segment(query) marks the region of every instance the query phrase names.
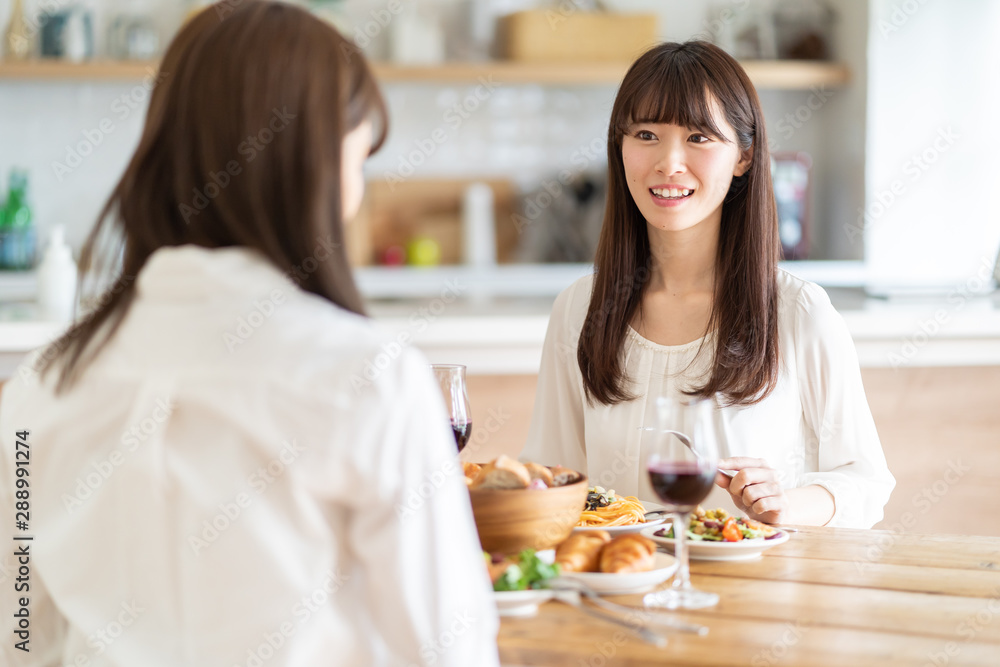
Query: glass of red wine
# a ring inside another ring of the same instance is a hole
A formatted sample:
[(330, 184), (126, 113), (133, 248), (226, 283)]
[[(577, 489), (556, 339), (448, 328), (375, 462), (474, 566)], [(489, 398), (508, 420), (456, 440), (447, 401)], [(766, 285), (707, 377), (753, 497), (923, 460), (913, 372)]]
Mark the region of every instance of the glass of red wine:
[(660, 397), (656, 401), (657, 426), (649, 447), (646, 464), (652, 488), (661, 501), (673, 511), (674, 554), (678, 561), (678, 568), (670, 588), (647, 594), (644, 598), (645, 606), (675, 609), (694, 609), (712, 606), (718, 603), (718, 594), (693, 589), (689, 579), (688, 558), (685, 540), (691, 513), (708, 495), (713, 487), (718, 461), (718, 446), (714, 423), (715, 402), (702, 398), (687, 398), (683, 399)]
[(471, 437), (471, 413), (466, 384), (466, 367), (462, 365), (449, 365), (435, 364), (431, 367), (441, 389), (458, 450), (462, 451)]

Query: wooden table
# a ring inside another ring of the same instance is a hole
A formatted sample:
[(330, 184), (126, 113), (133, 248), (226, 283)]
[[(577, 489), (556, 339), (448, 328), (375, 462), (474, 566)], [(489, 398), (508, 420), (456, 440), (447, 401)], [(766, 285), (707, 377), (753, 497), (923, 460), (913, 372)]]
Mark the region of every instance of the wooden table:
[[(923, 667), (974, 665), (1000, 667), (1000, 538), (895, 534), (891, 532), (804, 527), (787, 543), (771, 549), (756, 561), (734, 562), (691, 561), (693, 585), (720, 594), (720, 604), (708, 610), (665, 613), (710, 627), (708, 637), (672, 633), (665, 650), (645, 643), (626, 629), (592, 617), (564, 603), (548, 602), (534, 618), (502, 619), (499, 642), (503, 665), (587, 666), (706, 665), (758, 667), (785, 665), (845, 667), (861, 665)], [(608, 598), (624, 604), (641, 605), (641, 595)]]

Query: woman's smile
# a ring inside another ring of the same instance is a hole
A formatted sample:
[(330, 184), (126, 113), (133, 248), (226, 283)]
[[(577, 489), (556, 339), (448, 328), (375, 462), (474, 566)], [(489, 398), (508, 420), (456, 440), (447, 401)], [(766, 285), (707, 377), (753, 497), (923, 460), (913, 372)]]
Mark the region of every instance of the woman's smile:
[(649, 189), (654, 203), (658, 206), (665, 207), (677, 207), (683, 204), (694, 195), (696, 189), (674, 184), (656, 185)]

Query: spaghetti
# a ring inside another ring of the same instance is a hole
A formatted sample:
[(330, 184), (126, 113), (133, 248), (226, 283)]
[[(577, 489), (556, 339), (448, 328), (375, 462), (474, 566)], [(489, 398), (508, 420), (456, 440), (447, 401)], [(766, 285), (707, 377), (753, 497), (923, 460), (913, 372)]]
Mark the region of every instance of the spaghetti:
[(615, 501), (603, 507), (583, 511), (577, 526), (582, 527), (609, 527), (631, 525), (645, 522), (644, 516), (645, 510), (640, 501), (635, 497), (624, 497), (618, 496)]

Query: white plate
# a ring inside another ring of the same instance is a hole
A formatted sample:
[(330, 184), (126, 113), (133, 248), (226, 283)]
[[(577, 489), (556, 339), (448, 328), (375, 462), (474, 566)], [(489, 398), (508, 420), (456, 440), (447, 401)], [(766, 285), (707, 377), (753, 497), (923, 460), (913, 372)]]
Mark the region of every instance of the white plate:
[[(658, 526), (670, 520), (668, 516), (664, 515), (663, 517), (642, 523), (629, 525), (608, 527), (595, 526), (589, 527), (575, 527), (572, 532), (588, 532), (600, 530), (606, 531), (613, 537), (623, 534), (639, 532), (648, 527)], [(666, 509), (665, 506), (657, 503), (642, 501), (642, 504), (647, 512)]]
[[(789, 532), (779, 530), (779, 535), (771, 539), (746, 539), (736, 542), (713, 542), (685, 540), (688, 556), (693, 560), (735, 561), (757, 559), (766, 550), (789, 541)], [(642, 531), (643, 535), (672, 551), (674, 547), (674, 538), (657, 537), (654, 533), (669, 528), (669, 525), (652, 527)]]
[(493, 592), (499, 615), (506, 617), (520, 617), (533, 616), (537, 613), (539, 605), (551, 599), (555, 592), (546, 588), (537, 590), (511, 591)]
[(619, 595), (637, 593), (650, 589), (670, 578), (676, 570), (678, 566), (677, 560), (671, 555), (658, 552), (654, 554), (654, 569), (646, 572), (619, 574), (589, 572), (585, 573), (574, 572), (561, 574), (561, 578), (577, 580), (585, 584), (600, 595)]

